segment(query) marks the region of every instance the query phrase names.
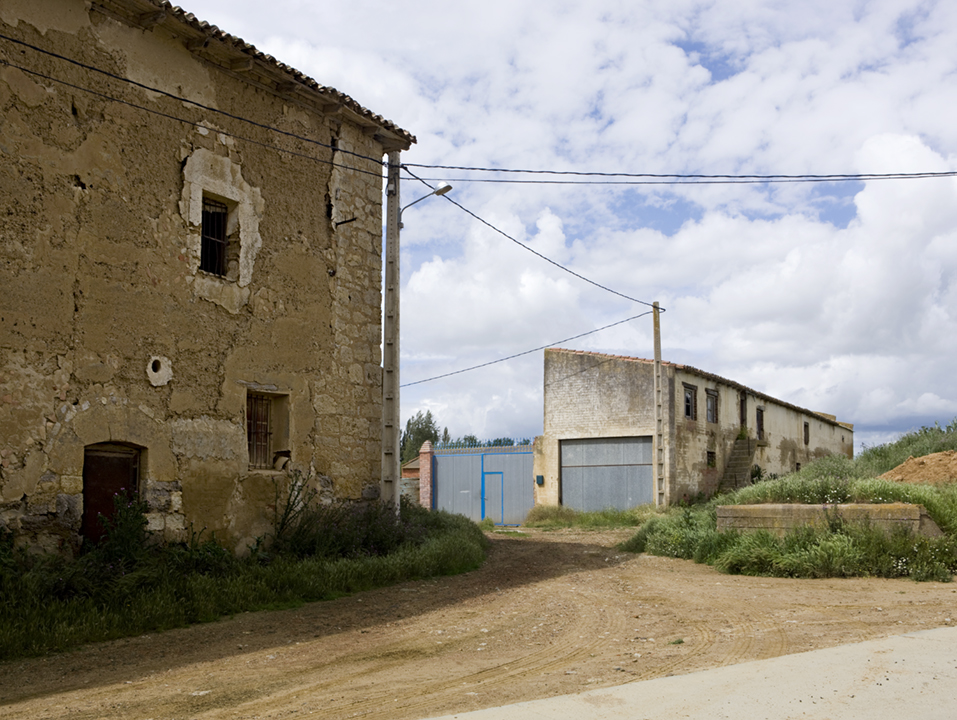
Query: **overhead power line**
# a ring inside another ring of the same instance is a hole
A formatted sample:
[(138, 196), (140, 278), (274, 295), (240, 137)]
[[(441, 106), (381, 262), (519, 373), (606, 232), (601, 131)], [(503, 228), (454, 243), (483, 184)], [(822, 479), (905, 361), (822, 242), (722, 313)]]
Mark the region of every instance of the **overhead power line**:
[(704, 179), (616, 180), (529, 180), (502, 178), (463, 178), (459, 177), (423, 178), (433, 182), (439, 181), (458, 184), (463, 183), (508, 184), (531, 185), (600, 186), (723, 185), (801, 183), (848, 182), (862, 182), (866, 180), (910, 180), (926, 178), (936, 178), (957, 177), (957, 171), (953, 172), (900, 174), (888, 174), (865, 178), (865, 177), (846, 176), (839, 180), (831, 180), (815, 179), (813, 175), (806, 178), (778, 179), (714, 179), (708, 180)]
[(431, 181), (530, 184), (735, 184), (748, 183), (753, 184), (799, 182), (860, 182), (873, 180), (944, 178), (957, 176), (957, 171), (898, 173), (791, 174), (692, 174), (670, 173), (596, 172), (589, 171), (517, 169), (404, 163), (403, 167), (433, 170), (449, 170), (485, 173), (541, 175), (583, 178), (604, 178), (608, 180), (529, 180), (502, 178), (468, 178), (462, 177), (424, 178)]
[[(22, 46), (81, 68), (129, 85), (158, 94), (176, 101), (271, 132), (343, 154), (348, 155), (380, 165), (384, 164), (382, 158), (376, 158), (345, 150), (326, 143), (233, 113), (228, 112), (139, 82), (8, 36), (0, 34), (0, 39)], [(30, 69), (0, 57), (0, 64), (9, 66), (38, 77), (115, 102), (148, 112), (155, 115), (200, 127), (200, 123), (157, 110), (98, 91)], [(292, 151), (285, 151), (280, 148), (236, 134), (221, 131), (225, 135), (302, 157), (328, 163), (316, 157)], [(357, 168), (348, 168), (359, 172), (381, 176), (380, 172), (371, 173)]]
[[(514, 243), (525, 250), (531, 253), (569, 274), (581, 280), (605, 291), (635, 303), (651, 307), (653, 303), (637, 299), (601, 284), (578, 273), (537, 251), (508, 234), (445, 194), (442, 197), (476, 220)], [(402, 168), (412, 177), (433, 190), (436, 189), (425, 181), (418, 177), (403, 164)]]
[[(901, 173), (793, 174), (706, 174), (648, 173), (526, 169), (454, 165), (404, 163), (402, 167), (429, 170), (443, 170), (482, 173), (538, 175), (598, 179), (562, 180), (457, 177), (453, 178), (423, 178), (423, 180), (465, 183), (561, 185), (655, 185), (861, 182), (873, 180), (906, 180), (957, 177), (957, 171)], [(133, 80), (0, 33), (1, 39), (112, 79), (242, 123), (359, 159), (382, 165), (383, 159), (334, 147), (329, 144), (266, 124), (235, 113), (231, 113)], [(32, 70), (1, 58), (0, 63), (15, 68), (32, 75), (166, 118), (197, 126), (197, 122), (159, 111)], [(225, 135), (263, 146), (274, 147), (238, 134), (222, 131)], [(329, 161), (275, 147), (280, 152), (314, 159), (319, 162)], [(379, 174), (356, 168), (347, 168), (366, 174)]]
[[(0, 65), (14, 68), (31, 75), (113, 102), (146, 112), (153, 115), (199, 128), (214, 129), (217, 133), (280, 153), (306, 159), (320, 164), (333, 165), (340, 168), (381, 178), (381, 172), (373, 172), (336, 162), (332, 159), (324, 159), (309, 154), (280, 147), (239, 134), (218, 128), (209, 128), (200, 121), (191, 120), (135, 103), (117, 98), (108, 94), (88, 88), (38, 72), (0, 58)], [(308, 140), (299, 136), (292, 136), (299, 139)]]
[(400, 387), (408, 387), (464, 373), (513, 359), (578, 339), (631, 321), (651, 314), (654, 311), (648, 311), (604, 326), (596, 329), (522, 352), (462, 369), (401, 385)]

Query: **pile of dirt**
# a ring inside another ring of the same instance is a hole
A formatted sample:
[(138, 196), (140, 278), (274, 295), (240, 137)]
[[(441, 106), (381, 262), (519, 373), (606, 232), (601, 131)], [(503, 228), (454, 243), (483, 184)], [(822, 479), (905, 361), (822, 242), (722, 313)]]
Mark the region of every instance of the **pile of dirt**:
[(945, 451), (916, 458), (910, 457), (903, 463), (879, 477), (897, 482), (913, 484), (921, 484), (942, 485), (957, 482), (957, 451)]

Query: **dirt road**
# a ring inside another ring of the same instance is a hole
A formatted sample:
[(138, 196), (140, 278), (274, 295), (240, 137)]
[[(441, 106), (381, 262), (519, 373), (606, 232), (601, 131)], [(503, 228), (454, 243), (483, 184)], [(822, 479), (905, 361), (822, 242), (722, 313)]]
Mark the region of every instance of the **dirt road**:
[(957, 585), (869, 579), (811, 581), (727, 576), (693, 562), (617, 553), (612, 546), (628, 532), (528, 532), (522, 536), (495, 533), (486, 566), (470, 574), (394, 587), (288, 611), (249, 614), (193, 628), (92, 646), (61, 656), (0, 665), (0, 718), (122, 718), (126, 720), (188, 718), (280, 718), (312, 715), (325, 718), (419, 718), (516, 702), (947, 625), (957, 621)]

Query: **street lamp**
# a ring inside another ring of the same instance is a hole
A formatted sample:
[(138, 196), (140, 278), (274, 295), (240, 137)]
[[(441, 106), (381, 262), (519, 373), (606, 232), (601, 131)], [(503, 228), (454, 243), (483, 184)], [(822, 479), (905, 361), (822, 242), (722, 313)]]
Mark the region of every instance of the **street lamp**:
[(400, 304), (399, 291), (400, 285), (399, 264), (400, 252), (399, 231), (403, 226), (401, 221), (402, 213), (411, 206), (433, 195), (444, 195), (452, 189), (451, 185), (443, 182), (428, 194), (421, 197), (403, 208), (400, 203), (400, 173), (399, 151), (391, 151), (388, 156), (385, 265), (384, 278), (383, 357), (382, 397), (381, 478), (380, 496), (383, 501), (394, 503), (398, 513), (400, 497), (401, 463), (399, 442), (400, 424), (400, 364), (399, 349), (400, 329), (399, 318)]
[(432, 192), (419, 198), (408, 205), (400, 209), (399, 214), (399, 229), (404, 228), (401, 220), (403, 212), (413, 205), (432, 196), (441, 196), (446, 194), (452, 189), (452, 185), (444, 182), (441, 182)]

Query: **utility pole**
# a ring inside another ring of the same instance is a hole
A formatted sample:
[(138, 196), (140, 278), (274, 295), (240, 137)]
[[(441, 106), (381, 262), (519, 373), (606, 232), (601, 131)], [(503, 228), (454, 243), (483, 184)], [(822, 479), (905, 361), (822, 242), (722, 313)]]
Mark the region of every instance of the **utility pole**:
[(400, 327), (400, 275), (400, 176), (399, 151), (388, 152), (386, 228), (383, 335), (382, 426), (381, 499), (386, 502), (394, 502), (398, 511), (400, 496), (400, 479), (401, 475), (399, 442), (400, 420), (400, 357), (399, 353)]
[(655, 300), (653, 307), (654, 357), (653, 371), (654, 375), (655, 429), (654, 455), (655, 459), (654, 468), (655, 504), (660, 507), (664, 506), (667, 502), (666, 491), (666, 460), (664, 450), (664, 442), (662, 382), (660, 324), (659, 302)]

